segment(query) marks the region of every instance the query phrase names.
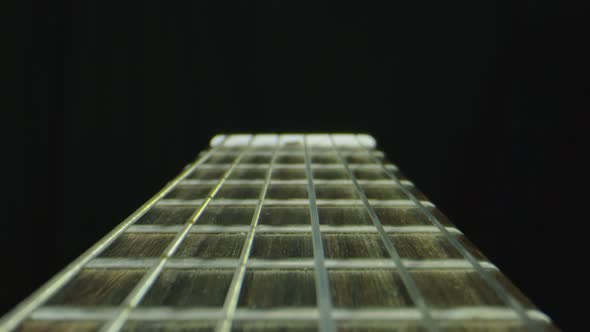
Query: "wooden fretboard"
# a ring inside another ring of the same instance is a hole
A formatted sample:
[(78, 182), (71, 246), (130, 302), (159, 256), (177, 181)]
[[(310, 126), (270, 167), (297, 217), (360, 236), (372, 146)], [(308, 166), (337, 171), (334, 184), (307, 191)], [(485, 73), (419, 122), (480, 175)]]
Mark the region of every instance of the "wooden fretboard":
[(375, 149), (375, 139), (366, 135), (219, 135), (212, 139), (211, 147), (160, 192), (96, 244), (0, 320), (0, 330), (39, 331), (390, 331), (557, 331), (549, 318), (541, 312), (506, 279), (421, 192)]

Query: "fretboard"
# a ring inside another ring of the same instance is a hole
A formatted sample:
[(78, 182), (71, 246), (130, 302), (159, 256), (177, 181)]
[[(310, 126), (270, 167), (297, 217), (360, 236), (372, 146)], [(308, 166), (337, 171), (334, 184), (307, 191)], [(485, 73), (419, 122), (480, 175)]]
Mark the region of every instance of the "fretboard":
[(0, 330), (41, 331), (389, 331), (557, 331), (548, 316), (537, 309), (399, 170), (378, 150), (372, 136), (350, 134), (260, 135), (219, 135), (212, 139), (210, 148), (143, 206), (0, 321)]

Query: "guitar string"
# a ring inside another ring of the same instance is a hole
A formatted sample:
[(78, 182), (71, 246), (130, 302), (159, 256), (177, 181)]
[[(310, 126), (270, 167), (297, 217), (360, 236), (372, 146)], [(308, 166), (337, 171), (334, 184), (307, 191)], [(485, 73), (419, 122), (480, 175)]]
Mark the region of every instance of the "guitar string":
[[(190, 165), (185, 168), (181, 173), (139, 208), (91, 247), (82, 254), (11, 311), (4, 316), (0, 322), (0, 330), (11, 330), (15, 328), (28, 316), (64, 286), (68, 282), (90, 261), (97, 256), (107, 247), (119, 237), (124, 231), (138, 220), (150, 209), (160, 201), (171, 191), (185, 178), (206, 161), (216, 152), (218, 148), (212, 148)], [(222, 143), (226, 141), (228, 136), (224, 136)]]
[(253, 244), (254, 238), (260, 218), (261, 212), (271, 179), (274, 165), (278, 151), (280, 147), (279, 142), (279, 136), (275, 139), (277, 140), (275, 148), (269, 164), (263, 188), (260, 194), (258, 202), (251, 223), (250, 229), (242, 250), (238, 267), (236, 270), (224, 303), (223, 316), (224, 317), (217, 326), (217, 331), (222, 332), (229, 332), (232, 326), (234, 313), (235, 313), (238, 302), (239, 295), (242, 287), (245, 276), (248, 261)]
[(312, 242), (314, 255), (316, 278), (316, 292), (317, 304), (320, 314), (319, 326), (321, 331), (326, 332), (335, 332), (336, 328), (332, 316), (333, 311), (330, 292), (328, 274), (325, 266), (324, 257), (324, 251), (321, 236), (318, 208), (316, 204), (316, 195), (311, 165), (307, 135), (303, 135), (303, 140), (305, 165), (307, 180), (307, 189), (309, 198), (309, 202), (312, 231)]
[(397, 268), (399, 274), (414, 304), (420, 312), (423, 318), (422, 322), (425, 328), (431, 331), (438, 331), (440, 330), (435, 322), (425, 301), (414, 280), (404, 265), (402, 260), (395, 246), (394, 242), (385, 231), (379, 218), (370, 204), (365, 194), (363, 189), (358, 183), (354, 174), (350, 169), (346, 160), (341, 156), (340, 152), (335, 143), (333, 135), (329, 135), (333, 150), (334, 149), (352, 182), (358, 195), (375, 226), (388, 253), (394, 262)]
[(189, 230), (202, 214), (209, 203), (219, 191), (225, 181), (231, 174), (237, 165), (249, 149), (253, 141), (255, 136), (251, 136), (246, 147), (242, 151), (235, 159), (232, 165), (224, 174), (217, 185), (210, 192), (208, 196), (202, 204), (196, 211), (186, 224), (184, 228), (169, 245), (159, 263), (150, 269), (138, 283), (124, 301), (121, 309), (115, 318), (110, 321), (101, 328), (100, 332), (115, 332), (121, 329), (132, 311), (139, 303), (155, 282), (163, 269), (166, 262), (175, 252), (187, 235)]

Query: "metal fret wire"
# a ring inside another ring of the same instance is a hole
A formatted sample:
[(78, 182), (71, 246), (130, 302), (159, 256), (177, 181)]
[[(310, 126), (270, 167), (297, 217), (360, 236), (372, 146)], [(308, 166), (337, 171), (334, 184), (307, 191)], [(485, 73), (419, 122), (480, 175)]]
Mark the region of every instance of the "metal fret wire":
[[(306, 166), (299, 164), (281, 164), (275, 163), (275, 169), (279, 170), (280, 169), (304, 169)], [(262, 164), (243, 163), (236, 168), (238, 169), (266, 169), (267, 165)], [(201, 169), (217, 169), (221, 168), (230, 167), (232, 163), (211, 163), (209, 164), (202, 165)], [(374, 164), (364, 164), (352, 164), (349, 166), (353, 169), (381, 169), (380, 165)], [(339, 164), (315, 164), (314, 167), (316, 169), (324, 169), (328, 170), (339, 169), (341, 165)], [(395, 165), (391, 164), (387, 164), (386, 167), (396, 170), (399, 168)]]
[[(251, 228), (245, 225), (233, 226), (201, 225), (196, 225), (191, 228), (190, 233), (240, 233), (249, 232)], [(324, 225), (320, 225), (320, 229), (322, 233), (373, 233), (377, 232), (374, 226), (364, 225), (348, 225), (342, 226)], [(182, 229), (182, 225), (174, 225), (170, 226), (164, 225), (136, 225), (129, 227), (126, 231), (127, 234), (140, 233), (176, 233)], [(287, 225), (283, 226), (267, 225), (261, 225), (257, 226), (257, 233), (310, 233), (311, 229), (311, 225)], [(440, 234), (439, 229), (434, 226), (410, 225), (405, 226), (382, 226), (387, 233), (403, 233), (407, 234), (418, 233), (431, 233)], [(451, 227), (447, 227), (447, 231), (462, 234), (457, 228)]]
[[(412, 200), (394, 199), (381, 200), (377, 199), (370, 199), (369, 201), (373, 206), (398, 207), (416, 207)], [(316, 199), (316, 205), (321, 206), (351, 206), (362, 205), (361, 200), (349, 199)], [(255, 206), (259, 200), (256, 199), (218, 199), (211, 202), (210, 205), (223, 206), (230, 205)], [(307, 206), (309, 202), (308, 199), (266, 199), (265, 204), (266, 206), (271, 205), (291, 206), (295, 205), (302, 206)], [(167, 199), (163, 199), (156, 205), (161, 206), (173, 206), (200, 205), (203, 199), (191, 200)], [(434, 207), (434, 204), (428, 201), (422, 201), (421, 203), (425, 206)]]
[(324, 253), (320, 230), (318, 209), (316, 203), (315, 189), (313, 179), (313, 173), (310, 160), (309, 149), (307, 142), (307, 135), (303, 135), (304, 145), (304, 154), (306, 170), (306, 174), (308, 183), (307, 187), (309, 199), (310, 210), (312, 230), (312, 242), (314, 255), (315, 269), (315, 276), (317, 305), (319, 309), (320, 316), (319, 327), (321, 331), (326, 332), (337, 331), (332, 316), (333, 311), (330, 292), (328, 274), (324, 262)]
[(252, 220), (249, 232), (243, 247), (238, 268), (236, 270), (225, 300), (223, 312), (224, 312), (223, 319), (218, 325), (216, 330), (220, 332), (229, 332), (231, 328), (234, 314), (237, 306), (239, 296), (245, 275), (247, 265), (253, 243), (254, 236), (259, 222), (261, 212), (269, 185), (270, 184), (274, 163), (276, 159), (277, 153), (280, 147), (279, 142), (279, 138), (277, 135), (277, 141), (275, 149), (270, 161), (265, 180)]
[(208, 196), (185, 225), (184, 229), (179, 233), (166, 249), (164, 254), (157, 265), (153, 266), (142, 278), (126, 298), (123, 303), (124, 308), (118, 312), (117, 316), (102, 327), (100, 331), (107, 332), (112, 332), (119, 331), (128, 318), (132, 310), (136, 307), (153, 284), (163, 269), (165, 264), (169, 257), (173, 255), (180, 244), (185, 238), (190, 228), (198, 219), (204, 211), (208, 204), (217, 193), (225, 181), (230, 175), (249, 148), (255, 136), (252, 136), (249, 140), (246, 148), (237, 156), (232, 165), (224, 174), (217, 185), (210, 192)]
[[(217, 151), (217, 148), (212, 148), (201, 156), (176, 177), (149, 200), (118, 225), (110, 232), (86, 251), (17, 306), (9, 313), (4, 316), (0, 322), (0, 330), (11, 330), (17, 327), (20, 322), (52, 296), (77, 274), (88, 262), (98, 255), (122, 233), (133, 224), (166, 195), (179, 183)], [(227, 139), (226, 135), (220, 145)]]
[[(167, 321), (171, 322), (186, 321), (211, 320), (222, 319), (223, 310), (207, 307), (191, 307), (173, 308), (163, 307), (136, 308), (130, 315), (130, 320), (153, 321)], [(443, 323), (463, 323), (473, 320), (491, 320), (496, 322), (501, 320), (511, 323), (519, 319), (516, 313), (511, 309), (504, 306), (476, 306), (472, 307), (459, 307), (443, 309), (432, 309), (432, 315)], [(399, 321), (406, 323), (410, 321), (418, 321), (422, 319), (421, 313), (415, 308), (381, 308), (359, 309), (336, 309), (332, 312), (334, 320), (339, 321), (359, 322), (368, 321), (388, 321), (392, 323)], [(39, 321), (98, 321), (110, 319), (116, 311), (117, 307), (84, 308), (68, 306), (45, 306), (34, 312), (32, 318)], [(296, 308), (260, 309), (236, 309), (234, 321), (253, 321), (257, 320), (276, 321), (294, 320), (299, 321), (317, 321), (319, 317), (317, 307), (300, 307)], [(550, 324), (550, 318), (539, 310), (530, 309), (526, 312), (535, 320)]]
[[(228, 186), (229, 184), (236, 185), (264, 185), (265, 181), (264, 179), (254, 180), (229, 180), (225, 181)], [(358, 180), (359, 184), (372, 185), (380, 185), (397, 186), (397, 184), (392, 180)], [(217, 180), (200, 180), (190, 179), (181, 181), (181, 185), (213, 185), (217, 183)], [(273, 180), (273, 184), (282, 185), (306, 185), (308, 181), (304, 179), (300, 180)], [(349, 184), (350, 180), (315, 180), (314, 184), (331, 185), (336, 185)], [(402, 184), (406, 186), (415, 186), (412, 182), (406, 180), (402, 180)]]
[[(280, 156), (297, 156), (301, 154), (299, 152), (287, 151), (289, 150), (285, 151), (281, 151), (277, 154)], [(249, 153), (249, 155), (264, 156), (268, 156), (272, 155), (272, 151), (267, 152), (265, 151), (257, 151)], [(225, 152), (216, 152), (213, 154), (233, 155), (238, 155), (240, 151), (229, 151)], [(383, 152), (376, 150), (371, 152), (374, 153), (372, 154), (379, 156), (384, 156)], [(348, 156), (358, 154), (360, 153), (351, 152), (348, 152), (344, 151), (342, 155)]]
[(406, 188), (401, 186), (401, 182), (398, 177), (387, 169), (381, 161), (373, 157), (369, 148), (365, 147), (357, 135), (354, 136), (359, 145), (372, 160), (381, 166), (385, 173), (396, 182), (405, 195), (415, 203), (423, 214), (427, 217), (432, 224), (439, 228), (446, 238), (473, 266), (478, 273), (484, 280), (496, 293), (504, 302), (512, 308), (530, 331), (544, 331), (547, 329), (537, 322), (535, 322), (528, 317), (525, 310), (519, 302), (505, 290), (505, 288), (491, 275), (483, 268), (476, 258), (467, 251), (454, 235), (447, 231), (446, 229), (428, 209)]
[(423, 318), (422, 323), (429, 331), (440, 331), (437, 325), (432, 317), (424, 299), (417, 287), (414, 280), (404, 265), (400, 256), (395, 247), (394, 242), (385, 231), (379, 218), (370, 204), (362, 188), (357, 181), (356, 177), (350, 169), (347, 162), (342, 156), (334, 141), (333, 135), (329, 135), (332, 146), (350, 177), (361, 200), (365, 208), (369, 214), (389, 254), (395, 263), (401, 278), (412, 300), (420, 312)]
[[(168, 268), (187, 269), (194, 269), (198, 268), (211, 269), (234, 269), (240, 266), (240, 260), (223, 258), (215, 259), (185, 258), (169, 258), (164, 266)], [(360, 268), (365, 269), (397, 269), (396, 265), (390, 258), (366, 259), (351, 259), (325, 259), (324, 262), (327, 270), (338, 269), (356, 269)], [(459, 270), (472, 269), (473, 267), (469, 261), (462, 259), (402, 259), (402, 262), (406, 269), (411, 270), (429, 269), (448, 270), (458, 269)], [(89, 262), (86, 266), (87, 268), (108, 269), (126, 269), (149, 268), (153, 266), (158, 262), (158, 258), (98, 258)], [(246, 262), (246, 267), (250, 269), (306, 269), (314, 267), (314, 259), (296, 259), (263, 259), (251, 258)], [(485, 269), (499, 270), (491, 263), (484, 260), (479, 262)]]

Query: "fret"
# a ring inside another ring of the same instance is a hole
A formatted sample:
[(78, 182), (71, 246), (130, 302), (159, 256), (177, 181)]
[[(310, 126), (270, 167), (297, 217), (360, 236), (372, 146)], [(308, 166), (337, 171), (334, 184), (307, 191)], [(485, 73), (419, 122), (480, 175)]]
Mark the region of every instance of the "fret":
[[(176, 310), (154, 308), (138, 308), (130, 316), (124, 330), (165, 330), (213, 328), (216, 320), (222, 317), (223, 312), (209, 308), (198, 307)], [(500, 307), (483, 307), (457, 308), (443, 310), (433, 310), (432, 314), (443, 328), (477, 331), (509, 331), (523, 329), (513, 311)], [(69, 329), (77, 331), (92, 331), (99, 327), (115, 310), (110, 308), (89, 311), (70, 307), (49, 307), (34, 313), (32, 318), (24, 322), (23, 329), (29, 331), (61, 331)], [(403, 328), (416, 328), (421, 316), (417, 310), (406, 308), (396, 308), (392, 310), (374, 309), (366, 310), (334, 309), (333, 315), (339, 329), (348, 328), (359, 328), (365, 330), (387, 331)], [(237, 309), (234, 319), (236, 328), (246, 326), (259, 330), (266, 326), (273, 330), (279, 327), (289, 326), (295, 328), (302, 326), (313, 328), (318, 318), (318, 312), (314, 307), (294, 309), (263, 309), (253, 310)], [(530, 319), (542, 324), (550, 324), (550, 318), (536, 310), (527, 310), (526, 313)]]
[[(221, 310), (204, 307), (192, 307), (180, 308), (156, 307), (137, 308), (130, 316), (130, 320), (148, 321), (194, 322), (198, 320), (213, 320), (221, 318), (223, 314)], [(518, 318), (514, 311), (504, 307), (482, 306), (476, 306), (467, 308), (433, 309), (432, 313), (435, 318), (443, 322), (457, 322), (478, 320), (489, 321), (503, 321), (511, 323)], [(47, 306), (34, 312), (32, 317), (36, 322), (51, 321), (64, 322), (89, 320), (94, 321), (108, 320), (116, 311), (116, 307), (106, 307), (92, 309), (67, 306)], [(394, 309), (374, 309), (366, 310), (334, 309), (333, 314), (334, 319), (341, 322), (372, 321), (376, 320), (391, 323), (398, 321), (418, 321), (421, 317), (419, 311), (411, 308)], [(313, 321), (318, 320), (318, 313), (315, 307), (262, 310), (236, 309), (235, 321), (282, 321), (286, 320)], [(536, 309), (525, 310), (530, 319), (542, 322), (550, 322), (549, 317)]]
[[(224, 173), (233, 163), (203, 163), (187, 178), (198, 178), (210, 176), (216, 178), (220, 178)], [(381, 166), (376, 164), (351, 164), (350, 168), (354, 170), (363, 170), (381, 172)], [(305, 165), (303, 164), (274, 164), (274, 170), (305, 170)], [(236, 166), (236, 170), (243, 170), (259, 169), (263, 170), (267, 169), (268, 164), (251, 164), (241, 163)], [(312, 169), (328, 170), (341, 169), (343, 165), (339, 164), (313, 164)], [(397, 171), (399, 169), (395, 165), (387, 163), (385, 167), (393, 171)], [(199, 173), (202, 171), (215, 171), (208, 175)]]
[[(357, 199), (316, 199), (316, 205), (321, 206), (347, 206), (362, 205), (361, 201)], [(257, 200), (255, 199), (216, 199), (211, 201), (210, 205), (225, 206), (229, 205), (256, 206)], [(415, 204), (412, 200), (406, 199), (394, 199), (390, 200), (368, 200), (373, 205), (396, 207), (405, 207), (410, 206), (414, 208)], [(200, 199), (194, 200), (172, 199), (162, 199), (156, 204), (159, 206), (188, 206), (186, 205), (200, 206), (204, 200)], [(308, 199), (266, 199), (265, 205), (280, 205), (299, 206), (308, 204)], [(421, 204), (426, 207), (434, 207), (434, 204), (428, 201), (422, 201)]]
[[(165, 264), (166, 268), (183, 269), (236, 269), (241, 262), (236, 258), (186, 258), (171, 257)], [(97, 258), (91, 261), (85, 266), (89, 269), (146, 269), (158, 264), (158, 258), (135, 258), (123, 257), (121, 258)], [(359, 259), (337, 259), (325, 258), (325, 267), (330, 270), (337, 269), (353, 270), (362, 269), (397, 269), (395, 263), (390, 259), (371, 258)], [(278, 259), (273, 257), (267, 258), (259, 258), (253, 257), (246, 262), (247, 269), (309, 269), (314, 267), (314, 258), (288, 258)], [(404, 266), (409, 270), (473, 270), (471, 262), (461, 259), (402, 259)], [(496, 266), (484, 260), (480, 260), (481, 265), (486, 269), (499, 270)]]
[[(261, 224), (257, 226), (257, 232), (262, 233), (307, 233), (311, 232), (311, 227), (309, 224), (305, 225), (291, 224), (286, 223), (278, 225), (263, 225)], [(189, 233), (246, 233), (250, 230), (250, 226), (227, 226), (205, 225), (194, 225), (189, 231)], [(342, 226), (324, 225), (320, 225), (320, 229), (322, 233), (367, 233), (378, 232), (373, 226), (361, 225), (351, 225)], [(182, 229), (181, 225), (176, 226), (142, 225), (132, 225), (125, 231), (128, 233), (176, 233)], [(382, 226), (387, 233), (439, 233), (440, 231), (436, 226), (430, 226), (411, 225), (407, 226)], [(458, 234), (462, 234), (461, 231), (453, 227), (447, 227), (447, 231)], [(287, 213), (292, 213), (292, 210), (286, 210)], [(278, 219), (269, 219), (273, 221)]]
[(39, 331), (142, 331), (146, 330), (287, 331), (388, 331), (393, 329), (417, 331), (505, 331), (540, 330), (557, 331), (549, 318), (535, 307), (436, 207), (426, 196), (375, 148), (377, 142), (369, 135), (291, 134), (244, 134), (213, 137), (209, 149), (142, 207), (83, 255), (0, 321), (0, 330)]
[[(196, 257), (234, 257), (238, 255), (240, 249), (246, 238), (244, 234), (251, 230), (246, 227), (204, 227), (192, 227), (185, 239), (174, 255), (186, 255)], [(157, 257), (161, 255), (169, 243), (174, 239), (174, 235), (184, 228), (180, 226), (151, 227), (139, 226), (128, 229), (127, 233), (123, 235), (106, 251), (98, 257)], [(363, 253), (384, 256), (385, 251), (378, 238), (376, 229), (369, 226), (358, 226), (338, 227), (321, 225), (320, 229), (325, 250), (326, 257), (336, 257), (340, 255), (351, 257)], [(434, 257), (446, 254), (445, 258), (459, 257), (460, 253), (446, 241), (439, 229), (433, 227), (427, 228), (419, 226), (408, 226), (404, 227), (383, 227), (389, 238), (399, 244), (401, 257), (424, 258)], [(278, 255), (277, 250), (284, 250), (300, 248), (304, 244), (310, 245), (309, 240), (312, 229), (310, 226), (282, 226), (266, 227), (261, 225), (258, 230), (260, 234), (254, 241), (255, 245), (254, 255), (259, 251), (261, 246), (269, 246), (268, 250)], [(473, 256), (482, 257), (480, 253), (470, 249)], [(449, 228), (452, 233), (461, 233), (457, 229)], [(465, 243), (464, 237), (459, 237), (460, 243)], [(297, 234), (307, 234), (307, 238)]]
[[(263, 185), (265, 181), (263, 180), (251, 179), (246, 179), (234, 180), (228, 179), (225, 184), (238, 185)], [(363, 185), (380, 185), (397, 186), (397, 183), (389, 179), (381, 179), (377, 180), (359, 180), (358, 182)], [(305, 185), (307, 181), (303, 179), (287, 180), (276, 180), (276, 179), (271, 182), (277, 185)], [(200, 180), (188, 179), (182, 181), (181, 184), (190, 185), (212, 185), (218, 182), (215, 180)], [(346, 185), (350, 183), (349, 179), (341, 180), (323, 180), (314, 180), (314, 183), (322, 185)], [(413, 182), (406, 180), (402, 180), (401, 183), (405, 186), (414, 186)]]
[[(261, 168), (269, 163), (273, 153), (271, 149), (268, 151), (261, 151), (253, 153), (246, 153), (239, 166), (241, 168)], [(239, 155), (239, 151), (231, 152), (223, 152), (213, 151), (210, 159), (199, 168), (204, 169), (222, 168), (231, 165), (235, 156)], [(377, 165), (362, 151), (350, 153), (343, 151), (342, 153), (350, 162), (351, 168), (366, 169), (377, 169)], [(292, 153), (279, 150), (276, 155), (282, 158), (276, 163), (276, 167), (283, 168), (299, 168), (304, 167), (304, 163), (300, 162), (303, 155), (301, 152)], [(341, 167), (340, 161), (333, 156), (313, 155), (311, 163), (313, 168), (322, 169), (328, 169)], [(379, 152), (371, 152), (372, 157), (376, 158), (385, 162), (385, 157), (383, 153)], [(387, 161), (386, 166), (398, 171), (398, 166)]]

